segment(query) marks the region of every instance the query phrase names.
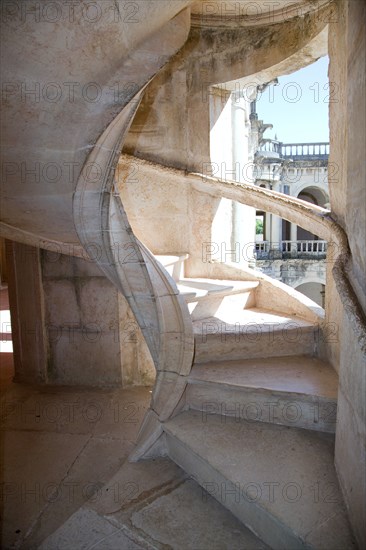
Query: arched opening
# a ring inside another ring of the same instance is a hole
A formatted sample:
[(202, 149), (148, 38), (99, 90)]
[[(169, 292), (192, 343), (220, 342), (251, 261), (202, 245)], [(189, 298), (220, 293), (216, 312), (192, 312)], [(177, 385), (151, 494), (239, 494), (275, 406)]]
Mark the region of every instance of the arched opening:
[(303, 283), (296, 287), (295, 286), (296, 290), (300, 292), (312, 300), (319, 305), (324, 308), (325, 285), (318, 282), (307, 282)]
[[(323, 207), (329, 202), (329, 198), (321, 188), (313, 186), (315, 187), (306, 187), (300, 191), (297, 197), (298, 198), (305, 201), (315, 205)], [(298, 226), (297, 229), (297, 240), (318, 240), (318, 236), (317, 236), (306, 230)]]

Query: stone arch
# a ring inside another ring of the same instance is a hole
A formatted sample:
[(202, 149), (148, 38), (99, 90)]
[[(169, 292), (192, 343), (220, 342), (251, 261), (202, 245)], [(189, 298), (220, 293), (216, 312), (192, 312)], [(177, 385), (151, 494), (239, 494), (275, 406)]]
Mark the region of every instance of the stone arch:
[[(298, 190), (297, 198), (304, 200), (312, 204), (323, 207), (329, 203), (329, 197), (325, 190), (320, 187), (316, 186), (305, 186), (300, 190)], [(318, 236), (317, 236), (299, 226), (297, 228), (297, 240), (318, 240)]]
[(298, 190), (296, 195), (298, 199), (299, 198), (320, 206), (324, 207), (329, 201), (329, 196), (326, 190), (319, 186), (314, 185), (314, 186), (305, 185)]
[(295, 289), (314, 301), (319, 305), (324, 308), (325, 285), (317, 280), (307, 280), (299, 284), (295, 288)]

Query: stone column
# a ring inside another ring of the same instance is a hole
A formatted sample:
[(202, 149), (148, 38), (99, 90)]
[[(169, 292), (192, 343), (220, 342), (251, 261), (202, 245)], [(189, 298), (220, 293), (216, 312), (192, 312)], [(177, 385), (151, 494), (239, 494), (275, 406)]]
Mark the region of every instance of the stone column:
[[(231, 104), (230, 93), (220, 88), (215, 88), (211, 91), (210, 98), (210, 157), (213, 176), (224, 179), (235, 179), (235, 170), (233, 170), (232, 159), (233, 159), (231, 133), (232, 132), (231, 121)], [(214, 216), (211, 223), (212, 258), (222, 262), (229, 261), (235, 261), (236, 257), (235, 250), (232, 253), (232, 222), (233, 214), (232, 201), (227, 199), (220, 199)]]
[[(236, 173), (236, 181), (254, 184), (253, 171), (254, 167), (249, 149), (249, 138), (250, 126), (249, 117), (250, 103), (239, 93), (231, 93), (232, 111), (232, 140), (233, 162)], [(245, 266), (254, 262), (255, 230), (255, 220), (256, 212), (254, 208), (235, 202), (233, 204), (233, 218), (232, 239), (235, 244), (240, 243), (240, 259), (239, 264)]]
[(14, 381), (25, 383), (39, 383), (47, 381), (47, 342), (44, 309), (44, 299), (41, 274), (40, 250), (34, 247), (18, 243), (7, 241), (6, 246), (8, 277), (9, 301), (11, 316), (15, 375)]
[(297, 239), (297, 225), (292, 223), (291, 224), (290, 237), (291, 241), (296, 241)]
[[(297, 240), (297, 225), (292, 223), (291, 225), (290, 232), (290, 239), (292, 242), (296, 242)], [(291, 244), (291, 254), (293, 257), (297, 257), (297, 245), (295, 244)]]

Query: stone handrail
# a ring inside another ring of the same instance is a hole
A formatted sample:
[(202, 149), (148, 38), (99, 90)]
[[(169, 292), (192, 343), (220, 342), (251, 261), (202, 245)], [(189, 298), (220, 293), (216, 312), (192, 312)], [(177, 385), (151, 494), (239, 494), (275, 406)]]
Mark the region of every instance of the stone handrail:
[(221, 180), (199, 174), (188, 174), (195, 189), (215, 197), (223, 197), (266, 211), (273, 213), (318, 235), (328, 243), (328, 261), (334, 261), (332, 271), (338, 293), (346, 313), (353, 325), (362, 352), (366, 354), (366, 320), (361, 306), (347, 274), (347, 270), (351, 257), (347, 236), (341, 226), (332, 219), (330, 211), (297, 198), (274, 191), (243, 183)]

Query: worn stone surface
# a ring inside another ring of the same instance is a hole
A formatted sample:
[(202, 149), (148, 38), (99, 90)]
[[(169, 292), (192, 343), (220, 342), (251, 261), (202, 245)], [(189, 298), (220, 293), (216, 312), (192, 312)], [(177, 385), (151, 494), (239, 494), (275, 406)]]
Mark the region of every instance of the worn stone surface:
[[(83, 449), (89, 439), (88, 435), (42, 432), (36, 433), (32, 431), (10, 432), (5, 431), (2, 437), (4, 451), (3, 458), (4, 506), (2, 544), (5, 548), (10, 548), (16, 545), (20, 545), (35, 523), (50, 500), (55, 497), (55, 492), (66, 477), (75, 459)], [(58, 459), (62, 456), (62, 460)]]
[(261, 388), (271, 390), (286, 391), (298, 394), (328, 397), (336, 400), (338, 389), (338, 376), (330, 365), (314, 357), (294, 356), (292, 357), (279, 357), (261, 358), (256, 360), (244, 359), (240, 361), (224, 361), (193, 366), (189, 381), (209, 381), (235, 387)]
[(250, 308), (232, 313), (227, 312), (219, 317), (214, 316), (193, 323), (196, 343), (196, 349), (195, 362), (200, 363), (205, 363), (210, 361), (231, 360), (249, 358), (256, 358), (303, 354), (311, 355), (316, 351), (318, 335), (318, 327), (303, 319), (293, 316), (276, 314), (268, 310), (257, 308)]
[(134, 526), (146, 533), (156, 542), (166, 545), (175, 550), (182, 550), (186, 548), (193, 548), (197, 550), (205, 550), (209, 548), (220, 550), (229, 549), (238, 550), (244, 547), (249, 550), (260, 549), (267, 549), (266, 545), (260, 541), (235, 518), (232, 514), (227, 511), (210, 495), (196, 484), (193, 480), (189, 480), (172, 492), (157, 499), (151, 504), (145, 507), (140, 511), (133, 514), (131, 520)]
[(193, 366), (186, 393), (186, 407), (201, 410), (203, 419), (207, 414), (215, 414), (253, 421), (266, 422), (335, 433), (336, 427), (338, 380), (336, 372), (330, 365), (312, 357), (294, 356), (293, 357), (265, 358), (254, 360), (212, 362)]
[(96, 548), (102, 550), (113, 550), (120, 548), (126, 550), (139, 550), (148, 546), (138, 544), (135, 537), (125, 529), (115, 527), (106, 519), (100, 516), (92, 510), (81, 508), (60, 528), (43, 542), (38, 549), (43, 550), (52, 550), (56, 548), (60, 550), (66, 550), (72, 547), (80, 549)]
[(264, 550), (268, 547), (240, 523), (229, 511), (224, 508), (209, 494), (201, 488), (192, 480), (185, 480), (180, 469), (168, 459), (132, 465), (125, 464), (120, 471), (101, 491), (103, 497), (93, 504), (93, 499), (74, 513), (66, 522), (43, 541), (39, 548), (45, 550), (56, 548), (89, 548), (89, 547), (113, 549), (119, 548), (134, 550), (138, 548), (149, 549), (158, 548), (162, 550), (167, 547), (178, 550), (188, 548), (204, 550), (208, 547), (216, 549), (239, 549), (243, 548)]
[[(59, 387), (30, 387), (11, 384), (1, 397), (2, 465), (2, 505), (3, 527), (1, 546), (7, 548), (17, 547), (26, 549), (35, 548), (89, 499), (96, 505), (102, 498), (102, 487), (119, 469), (126, 460), (134, 445), (140, 423), (149, 405), (150, 394), (147, 388), (108, 391)], [(128, 489), (127, 484), (120, 492), (124, 495)]]
[[(179, 415), (165, 425), (169, 455), (204, 487), (273, 548), (336, 548), (340, 550), (356, 548), (349, 524), (333, 463), (334, 439), (330, 434), (323, 434), (294, 428), (249, 422), (228, 418), (224, 423), (219, 415), (211, 415), (204, 420), (199, 411), (190, 411)], [(327, 497), (330, 486), (333, 498)]]

